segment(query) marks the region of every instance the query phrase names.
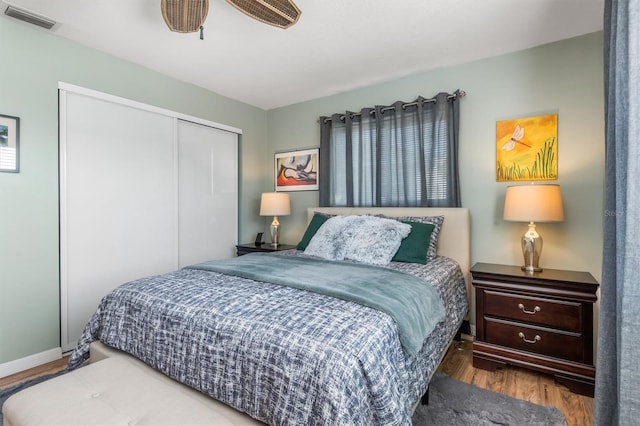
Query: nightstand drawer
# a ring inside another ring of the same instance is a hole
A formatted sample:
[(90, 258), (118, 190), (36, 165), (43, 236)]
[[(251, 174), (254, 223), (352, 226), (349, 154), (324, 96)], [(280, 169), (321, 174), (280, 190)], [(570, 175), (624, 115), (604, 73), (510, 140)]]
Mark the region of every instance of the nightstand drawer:
[(583, 335), (579, 333), (562, 332), (558, 330), (553, 330), (540, 327), (529, 327), (525, 325), (496, 319), (486, 318), (485, 323), (486, 332), (485, 339), (486, 342), (508, 347), (578, 362), (584, 362), (583, 349)]
[(582, 304), (569, 301), (561, 301), (536, 297), (529, 297), (515, 294), (484, 290), (484, 315), (525, 322), (530, 324), (543, 325), (570, 331), (582, 332)]

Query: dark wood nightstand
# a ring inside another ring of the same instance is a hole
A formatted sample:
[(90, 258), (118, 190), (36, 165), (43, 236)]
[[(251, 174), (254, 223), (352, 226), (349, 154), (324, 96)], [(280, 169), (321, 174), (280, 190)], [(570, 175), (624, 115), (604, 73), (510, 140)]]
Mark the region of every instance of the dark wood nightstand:
[(571, 391), (590, 396), (594, 395), (595, 371), (593, 360), (593, 304), (597, 299), (596, 292), (599, 285), (592, 275), (586, 272), (581, 272), (547, 269), (541, 272), (532, 274), (526, 273), (516, 266), (476, 263), (471, 270), (476, 296), (476, 337), (473, 347), (473, 366), (491, 371), (509, 364), (554, 375), (557, 381), (567, 386)]
[(273, 252), (285, 250), (293, 249), (297, 246), (293, 245), (281, 244), (277, 247), (273, 247), (268, 243), (264, 243), (257, 246), (253, 243), (245, 244), (236, 245), (236, 250), (237, 256), (241, 256), (249, 253), (262, 252)]

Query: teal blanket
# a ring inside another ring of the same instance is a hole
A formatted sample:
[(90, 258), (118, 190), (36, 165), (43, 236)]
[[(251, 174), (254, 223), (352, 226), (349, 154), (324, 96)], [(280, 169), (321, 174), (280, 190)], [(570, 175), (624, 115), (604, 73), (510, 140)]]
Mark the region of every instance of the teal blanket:
[(311, 258), (262, 253), (254, 253), (227, 260), (211, 261), (186, 267), (190, 269), (199, 269), (227, 274), (264, 282), (287, 286), (318, 293), (353, 302), (379, 310), (388, 314), (394, 319), (397, 325), (401, 344), (407, 353), (414, 354), (420, 350), (425, 339), (445, 316), (445, 310), (441, 299), (434, 288), (423, 280), (405, 273), (386, 268), (361, 264), (335, 262)]

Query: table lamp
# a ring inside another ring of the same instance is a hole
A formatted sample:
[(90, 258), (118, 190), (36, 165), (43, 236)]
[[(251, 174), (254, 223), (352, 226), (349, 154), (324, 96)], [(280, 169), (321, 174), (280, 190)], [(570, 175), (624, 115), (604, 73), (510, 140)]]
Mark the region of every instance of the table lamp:
[(285, 193), (275, 192), (263, 193), (261, 197), (260, 210), (260, 216), (273, 216), (273, 220), (270, 227), (271, 242), (271, 246), (275, 248), (279, 245), (280, 224), (278, 220), (278, 216), (290, 215), (290, 202), (289, 195)]
[(528, 230), (522, 237), (521, 241), (524, 259), (524, 265), (521, 269), (529, 273), (543, 271), (539, 266), (539, 259), (541, 254), (543, 242), (542, 238), (536, 231), (535, 222), (556, 222), (564, 220), (561, 193), (559, 185), (546, 184), (532, 185), (509, 186), (506, 191), (503, 215), (503, 219), (508, 221), (529, 222)]

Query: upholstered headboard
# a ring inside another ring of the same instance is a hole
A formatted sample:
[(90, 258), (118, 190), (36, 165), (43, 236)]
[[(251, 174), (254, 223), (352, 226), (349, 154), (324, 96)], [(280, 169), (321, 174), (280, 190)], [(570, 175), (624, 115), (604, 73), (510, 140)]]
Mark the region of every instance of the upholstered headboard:
[(315, 212), (338, 215), (379, 214), (392, 217), (415, 216), (419, 217), (444, 215), (445, 219), (439, 237), (437, 254), (452, 258), (458, 262), (465, 276), (468, 295), (471, 295), (470, 264), (470, 216), (468, 208), (410, 208), (374, 207), (370, 208), (360, 207), (316, 207), (308, 209), (308, 223), (312, 218)]

